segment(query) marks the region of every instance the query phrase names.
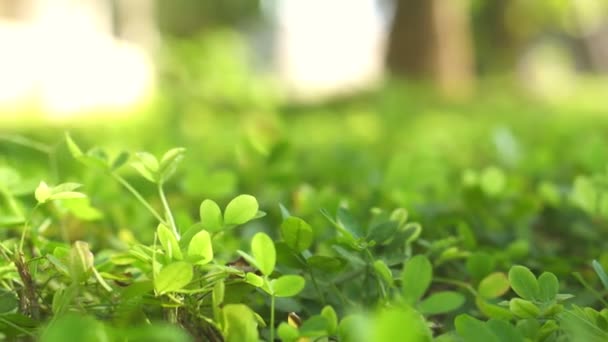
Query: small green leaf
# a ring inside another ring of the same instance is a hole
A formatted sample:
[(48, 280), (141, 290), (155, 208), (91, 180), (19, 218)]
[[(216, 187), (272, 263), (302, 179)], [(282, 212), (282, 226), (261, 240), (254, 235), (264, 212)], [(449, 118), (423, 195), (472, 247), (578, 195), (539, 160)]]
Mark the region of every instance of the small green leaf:
[(229, 202), (225, 209), (224, 216), (224, 220), (225, 224), (230, 225), (238, 225), (243, 224), (247, 222), (255, 217), (258, 211), (258, 203), (254, 196), (248, 195), (240, 195), (235, 198)]
[(298, 329), (292, 326), (285, 322), (282, 322), (279, 326), (277, 330), (278, 337), (283, 341), (288, 342), (292, 342), (297, 340), (299, 336), (299, 332)]
[(371, 226), (367, 238), (367, 239), (374, 241), (380, 244), (385, 244), (391, 241), (395, 235), (399, 226), (398, 222), (392, 221), (387, 221)]
[(11, 291), (0, 288), (0, 315), (4, 314), (9, 313), (17, 309), (19, 302), (17, 297), (15, 293)]
[(341, 320), (339, 324), (338, 331), (339, 341), (369, 341), (369, 319), (362, 315), (351, 314), (345, 317)]
[[(474, 250), (477, 245), (477, 241), (476, 237), (474, 233), (467, 223), (461, 222), (457, 226), (457, 230), (458, 234), (456, 234), (462, 239), (463, 247), (469, 250)], [(479, 280), (483, 275), (478, 277)]]
[(508, 321), (499, 319), (489, 319), (486, 324), (497, 337), (503, 342), (524, 342), (524, 339), (520, 332), (512, 325)]
[(183, 157), (184, 152), (185, 153), (186, 149), (182, 147), (179, 147), (168, 150), (161, 159), (160, 164), (160, 170), (165, 169), (178, 160)]
[(341, 269), (345, 266), (346, 262), (342, 259), (335, 257), (331, 256), (317, 255), (313, 255), (305, 261), (310, 267), (321, 270), (325, 272), (335, 272)]
[(69, 260), (68, 264), (69, 270), (71, 276), (75, 282), (84, 282), (90, 277), (92, 270), (94, 262), (94, 258), (89, 248), (88, 243), (81, 241), (76, 241), (70, 250), (69, 256)]
[(511, 267), (509, 273), (509, 280), (513, 289), (521, 298), (529, 300), (533, 300), (538, 298), (540, 290), (538, 282), (534, 274), (526, 267), (518, 265)]
[(97, 220), (103, 217), (103, 213), (99, 210), (91, 206), (90, 199), (86, 197), (78, 199), (72, 199), (65, 201), (61, 201), (59, 205), (64, 208), (73, 215), (77, 218), (88, 221), (92, 221)]
[(157, 183), (158, 180), (156, 174), (151, 172), (145, 167), (143, 163), (139, 162), (132, 162), (131, 165), (139, 174), (149, 181), (153, 183)]
[(281, 214), (282, 219), (284, 220), (291, 216), (292, 216), (286, 207), (279, 203), (279, 206)]
[(530, 301), (519, 298), (512, 298), (509, 302), (509, 308), (512, 313), (516, 316), (522, 318), (534, 318), (540, 315), (540, 308)]
[(314, 339), (327, 335), (327, 331), (328, 323), (324, 317), (319, 315), (314, 315), (303, 322), (300, 328), (299, 327), (300, 332), (300, 336), (309, 338)]
[(216, 307), (220, 307), (224, 300), (225, 292), (225, 285), (224, 281), (218, 281), (213, 288), (212, 297), (213, 306)]
[(209, 263), (213, 258), (213, 251), (212, 247), (211, 238), (208, 232), (203, 230), (193, 236), (188, 246), (188, 256), (191, 261), (199, 265), (203, 265)]
[(225, 342), (255, 342), (259, 341), (257, 325), (257, 321), (251, 309), (247, 306), (243, 304), (228, 304), (223, 309), (223, 316), (225, 335)]
[(145, 168), (152, 173), (157, 173), (159, 169), (159, 163), (155, 156), (150, 153), (146, 152), (137, 152), (135, 155)]
[(391, 270), (390, 269), (382, 260), (376, 260), (373, 265), (376, 272), (389, 286), (393, 286), (394, 282)]
[(509, 290), (510, 286), (509, 280), (506, 275), (502, 272), (496, 272), (490, 274), (483, 279), (479, 284), (478, 289), (478, 294), (482, 297), (486, 299), (491, 299), (496, 298), (504, 294)]
[(427, 323), (419, 313), (410, 307), (403, 308), (391, 308), (382, 310), (374, 319), (371, 329), (371, 338), (367, 339), (356, 339), (359, 341), (397, 341), (420, 342), (429, 342), (433, 341), (432, 334)]
[(216, 232), (222, 229), (223, 224), (223, 220), (221, 210), (217, 203), (210, 199), (206, 199), (201, 203), (199, 212), (201, 221), (203, 228), (211, 232)]
[(161, 159), (158, 173), (160, 174), (160, 178), (161, 182), (164, 182), (172, 176), (175, 172), (179, 163), (183, 159), (186, 148), (179, 147), (178, 148), (174, 148), (166, 152)]
[(68, 183), (62, 183), (56, 186), (52, 187), (51, 191), (54, 195), (55, 194), (63, 192), (70, 192), (82, 187), (82, 184), (70, 182), (66, 182)]
[(364, 235), (363, 229), (362, 227), (348, 209), (343, 207), (339, 207), (337, 213), (337, 222), (345, 229), (349, 232), (355, 237), (358, 238)]
[(513, 318), (513, 314), (507, 309), (501, 306), (494, 304), (488, 302), (480, 296), (477, 296), (475, 299), (476, 306), (484, 315), (490, 318), (509, 320)]
[(41, 181), (35, 191), (35, 197), (39, 204), (45, 203), (48, 200), (52, 193), (51, 192), (51, 188), (43, 181)]
[(73, 157), (77, 159), (83, 156), (83, 152), (73, 140), (70, 135), (70, 134), (66, 132), (65, 136), (68, 149)]
[(160, 294), (162, 294), (179, 290), (189, 284), (193, 277), (192, 265), (183, 261), (179, 261), (168, 265), (161, 269), (154, 279), (154, 286), (156, 291)]
[(553, 301), (558, 293), (559, 289), (559, 282), (556, 276), (552, 273), (548, 272), (545, 272), (540, 275), (538, 279), (539, 289), (539, 299), (544, 302), (548, 302)]
[(64, 192), (60, 192), (52, 194), (47, 200), (58, 200), (75, 199), (79, 199), (86, 198), (86, 195), (82, 193), (78, 192), (70, 191), (66, 191)]
[(416, 303), (424, 294), (430, 285), (432, 278), (432, 267), (431, 263), (427, 257), (423, 255), (416, 255), (410, 259), (405, 263), (402, 275), (402, 289), (404, 298), (406, 302), (412, 305)]
[(297, 252), (301, 252), (309, 248), (313, 240), (313, 231), (309, 224), (300, 218), (291, 216), (285, 219), (280, 226), (281, 233), (284, 240), (287, 245), (288, 246)]
[(592, 266), (594, 270), (600, 279), (601, 282), (605, 289), (608, 289), (608, 275), (605, 271), (603, 267), (597, 260), (593, 260), (592, 262)]
[(456, 330), (458, 334), (464, 341), (469, 342), (501, 342), (500, 338), (495, 335), (492, 331), (489, 326), (478, 320), (466, 314), (461, 315), (457, 316), (454, 322)]
[(129, 153), (124, 151), (121, 151), (117, 156), (112, 163), (111, 168), (112, 170), (116, 170), (127, 163), (130, 157)]
[(216, 322), (220, 322), (220, 310), (224, 303), (225, 291), (225, 285), (224, 281), (218, 281), (214, 286), (212, 292), (212, 307), (214, 318)]
[(247, 272), (245, 276), (245, 281), (250, 284), (256, 287), (262, 287), (264, 284), (264, 279), (254, 273), (250, 272)]
[(158, 238), (163, 249), (165, 253), (169, 260), (182, 260), (183, 256), (177, 240), (172, 231), (167, 227), (163, 224), (159, 224), (157, 228), (157, 232)]
[(272, 240), (269, 236), (261, 232), (257, 232), (254, 236), (251, 243), (252, 256), (255, 259), (260, 270), (264, 275), (269, 276), (274, 270), (276, 262), (276, 252), (274, 244)]
[(332, 335), (336, 333), (338, 328), (338, 318), (337, 314), (333, 308), (332, 306), (326, 305), (321, 311), (321, 316), (325, 317), (325, 318), (327, 322), (327, 330), (330, 335)]
[(427, 315), (431, 315), (440, 314), (452, 311), (457, 309), (464, 304), (465, 299), (463, 295), (457, 292), (449, 291), (435, 293), (421, 301), (417, 307), (419, 311), (423, 314)]
[(305, 283), (305, 279), (298, 275), (285, 275), (271, 281), (271, 288), (275, 296), (280, 297), (291, 297), (296, 295), (304, 289)]

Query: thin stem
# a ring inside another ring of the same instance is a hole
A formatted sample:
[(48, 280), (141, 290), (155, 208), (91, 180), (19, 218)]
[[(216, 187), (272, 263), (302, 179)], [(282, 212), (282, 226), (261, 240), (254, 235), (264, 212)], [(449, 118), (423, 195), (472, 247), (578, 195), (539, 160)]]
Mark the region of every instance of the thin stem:
[[(387, 298), (387, 293), (382, 280), (378, 274), (376, 273), (374, 278), (375, 278), (382, 298), (385, 299)], [(373, 268), (374, 260), (375, 262), (373, 255), (372, 255), (370, 250), (366, 248), (365, 250), (367, 255), (369, 259), (370, 265), (369, 263), (368, 268), (371, 264), (372, 267), (369, 268)]]
[(101, 286), (108, 292), (112, 292), (112, 289), (102, 277), (95, 267), (92, 268), (92, 269), (95, 277)]
[(23, 248), (25, 240), (25, 237), (29, 228), (31, 220), (36, 210), (39, 206), (41, 204), (36, 204), (36, 205), (32, 210), (29, 216), (25, 222), (20, 241), (19, 245), (19, 249), (18, 251), (19, 253), (23, 253)]
[(439, 277), (434, 277), (432, 282), (435, 282), (453, 285), (463, 288), (469, 291), (472, 295), (476, 297), (477, 295), (477, 291), (469, 284), (468, 283), (456, 280)]
[(143, 197), (138, 191), (134, 188), (123, 178), (112, 171), (111, 176), (124, 186), (145, 208), (161, 223), (167, 225), (167, 222), (162, 217)]
[(163, 190), (162, 183), (158, 183), (158, 190), (161, 201), (165, 210), (165, 212), (172, 230), (177, 240), (181, 239), (180, 238), (180, 235), (177, 229), (172, 213), (165, 195)]
[(275, 296), (273, 295), (271, 295), (271, 311), (270, 316), (271, 314), (270, 321), (270, 342), (274, 342), (275, 338)]

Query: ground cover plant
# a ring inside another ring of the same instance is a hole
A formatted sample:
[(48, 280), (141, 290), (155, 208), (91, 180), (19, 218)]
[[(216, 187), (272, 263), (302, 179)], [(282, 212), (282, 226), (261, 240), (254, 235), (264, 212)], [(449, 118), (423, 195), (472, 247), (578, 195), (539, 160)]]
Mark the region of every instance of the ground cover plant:
[(0, 341), (43, 341), (416, 342), (608, 342), (608, 121), (607, 82), (608, 1), (448, 1), (261, 1), (191, 0), (169, 1), (0, 1)]
[[(105, 129), (85, 126), (0, 135), (0, 218), (2, 241), (0, 248), (0, 331), (6, 340), (191, 341), (398, 341), (605, 341), (608, 333), (606, 257), (606, 147), (605, 122), (592, 111), (578, 111), (576, 118), (543, 105), (507, 104), (496, 98), (465, 105), (409, 102), (399, 86), (365, 98), (317, 107), (289, 108), (267, 103), (243, 106), (272, 111), (261, 116), (243, 109), (220, 118), (184, 110), (177, 116), (156, 117), (155, 122), (112, 123)], [(404, 106), (416, 114), (401, 115)]]

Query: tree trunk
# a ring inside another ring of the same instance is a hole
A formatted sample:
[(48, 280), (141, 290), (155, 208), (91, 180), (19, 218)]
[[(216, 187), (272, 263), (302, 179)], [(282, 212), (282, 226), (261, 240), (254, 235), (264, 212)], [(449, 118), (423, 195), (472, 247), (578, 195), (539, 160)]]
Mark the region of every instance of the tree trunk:
[(397, 9), (392, 29), (387, 60), (389, 68), (398, 74), (416, 79), (426, 79), (431, 81), (436, 85), (443, 95), (450, 97), (461, 97), (470, 95), (474, 85), (474, 61), (471, 33), (469, 21), (469, 0), (400, 0), (397, 5)]

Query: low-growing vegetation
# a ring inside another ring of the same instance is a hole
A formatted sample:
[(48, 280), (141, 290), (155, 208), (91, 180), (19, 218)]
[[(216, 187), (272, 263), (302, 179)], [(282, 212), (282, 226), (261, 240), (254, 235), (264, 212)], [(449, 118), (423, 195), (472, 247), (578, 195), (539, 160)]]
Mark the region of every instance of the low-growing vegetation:
[[(608, 283), (605, 235), (608, 210), (606, 192), (606, 139), (599, 119), (589, 113), (576, 119), (559, 112), (549, 120), (541, 115), (550, 108), (521, 106), (525, 114), (485, 117), (484, 106), (447, 110), (440, 104), (419, 115), (399, 117), (393, 110), (406, 100), (394, 98), (390, 88), (373, 100), (388, 111), (377, 117), (356, 101), (320, 108), (288, 108), (298, 116), (241, 114), (199, 122), (201, 132), (193, 132), (187, 112), (161, 137), (140, 132), (131, 136), (98, 131), (96, 138), (89, 134), (98, 128), (77, 127), (60, 140), (57, 132), (1, 136), (0, 181), (0, 333), (5, 340), (86, 341), (602, 341), (608, 340)], [(158, 124), (143, 123), (146, 131), (165, 125), (161, 118)], [(153, 152), (136, 152), (141, 145)], [(322, 111), (330, 107), (332, 116)]]

